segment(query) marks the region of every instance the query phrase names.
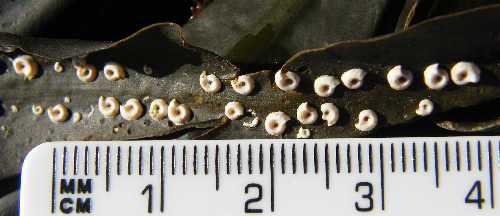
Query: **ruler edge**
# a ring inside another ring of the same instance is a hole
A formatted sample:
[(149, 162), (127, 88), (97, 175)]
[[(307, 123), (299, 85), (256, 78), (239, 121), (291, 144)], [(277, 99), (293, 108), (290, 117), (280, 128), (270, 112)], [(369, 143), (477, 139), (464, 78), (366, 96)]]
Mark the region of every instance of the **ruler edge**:
[[(447, 140), (476, 139), (474, 140), (487, 139), (491, 141), (497, 139), (500, 143), (500, 136), (450, 136), (446, 137), (395, 137), (373, 138), (336, 138), (314, 139), (243, 139), (221, 140), (132, 140), (124, 141), (126, 140), (112, 141), (54, 141), (41, 143), (28, 152), (22, 163), (21, 172), (20, 192), (19, 197), (19, 216), (25, 216), (23, 209), (25, 209), (26, 202), (23, 202), (23, 197), (28, 195), (24, 186), (29, 180), (25, 178), (32, 177), (30, 176), (23, 175), (24, 171), (34, 163), (32, 158), (36, 158), (38, 154), (45, 154), (50, 151), (54, 156), (58, 152), (52, 152), (52, 150), (59, 145), (72, 145), (85, 144), (85, 142), (97, 145), (102, 144), (110, 146), (117, 146), (123, 143), (139, 142), (156, 143), (164, 142), (165, 144), (172, 143), (181, 144), (192, 143), (193, 141), (200, 142), (204, 142), (207, 144), (223, 141), (239, 142), (263, 142), (276, 141), (276, 143), (292, 142), (299, 143), (319, 143), (327, 141), (334, 141), (338, 143), (346, 143), (342, 141), (348, 140), (351, 142), (364, 142), (372, 140), (375, 140), (379, 143), (387, 143), (386, 140), (390, 140), (393, 142), (400, 140), (407, 140), (411, 139), (418, 140), (431, 139), (434, 141)], [(500, 159), (495, 154), (494, 148), (498, 145), (493, 145), (493, 166), (495, 166), (495, 162), (500, 164)]]

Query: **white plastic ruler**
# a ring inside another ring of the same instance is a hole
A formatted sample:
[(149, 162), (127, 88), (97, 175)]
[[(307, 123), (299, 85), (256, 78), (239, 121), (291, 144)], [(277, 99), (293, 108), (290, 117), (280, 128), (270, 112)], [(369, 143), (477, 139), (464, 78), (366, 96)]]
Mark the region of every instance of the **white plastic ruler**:
[(151, 215), (188, 216), (201, 216), (274, 215), (278, 216), (329, 215), (391, 215), (395, 216), (448, 215), (463, 216), (500, 215), (500, 137), (449, 137), (445, 138), (396, 138), (289, 140), (136, 141), (84, 142), (53, 142), (40, 145), (26, 157), (22, 172), (20, 216), (64, 215), (127, 216)]

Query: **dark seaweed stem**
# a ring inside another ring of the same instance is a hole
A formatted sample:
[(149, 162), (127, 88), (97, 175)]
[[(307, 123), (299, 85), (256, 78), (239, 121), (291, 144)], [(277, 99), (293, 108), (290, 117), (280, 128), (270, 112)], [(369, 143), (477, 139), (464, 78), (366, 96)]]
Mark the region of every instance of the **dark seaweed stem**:
[[(106, 118), (111, 119), (120, 114), (125, 121), (135, 121), (141, 119), (147, 109), (150, 118), (156, 121), (160, 121), (167, 118), (176, 125), (184, 125), (192, 119), (192, 110), (187, 104), (181, 104), (174, 98), (168, 103), (163, 99), (159, 98), (152, 101), (149, 108), (144, 109), (145, 98), (142, 102), (136, 98), (127, 99), (122, 105), (115, 96), (106, 97), (100, 96), (98, 103), (98, 111)], [(428, 66), (423, 73), (425, 83), (429, 89), (440, 90), (445, 87), (450, 79), (458, 86), (479, 83), (481, 71), (478, 66), (471, 62), (457, 62), (449, 72), (435, 64)], [(314, 91), (317, 96), (325, 98), (332, 96), (341, 82), (346, 89), (357, 91), (361, 91), (365, 84), (368, 74), (363, 68), (354, 68), (343, 72), (339, 79), (332, 75), (321, 75), (314, 80)], [(389, 87), (394, 91), (403, 91), (409, 88), (413, 83), (413, 75), (411, 71), (399, 65), (390, 69), (386, 76)], [(39, 70), (37, 61), (29, 55), (20, 55), (13, 60), (12, 67), (15, 73), (29, 81), (36, 77)], [(304, 88), (299, 88), (303, 79), (299, 74), (291, 71), (279, 71), (274, 76), (275, 85), (286, 94), (299, 91)], [(286, 132), (287, 124), (291, 119), (287, 113), (280, 111), (268, 113), (265, 119), (264, 126), (267, 133), (274, 136), (281, 136)], [(378, 126), (380, 112), (365, 108), (358, 113), (357, 120), (353, 123), (356, 130), (363, 132), (370, 132)], [(216, 95), (223, 91), (223, 84), (215, 74), (203, 70), (199, 76), (200, 88), (205, 92), (212, 95)], [(296, 118), (302, 126), (315, 124), (319, 117), (318, 111), (306, 101), (301, 103), (296, 110)], [(255, 86), (254, 77), (247, 75), (242, 75), (231, 81), (231, 86), (235, 92), (245, 96), (252, 94)], [(73, 65), (79, 80), (89, 84), (96, 81), (98, 74), (97, 68), (83, 60), (81, 64)], [(66, 105), (70, 103), (69, 98), (66, 104), (59, 104), (47, 108), (47, 113), (50, 120), (55, 123), (62, 123), (68, 120), (71, 112)], [(125, 68), (115, 62), (106, 63), (102, 72), (108, 81), (115, 82), (126, 79)], [(331, 127), (337, 123), (340, 115), (338, 107), (332, 103), (322, 103), (321, 108), (321, 118), (327, 122), (327, 126)], [(224, 115), (231, 120), (237, 120), (245, 115), (245, 107), (238, 101), (232, 101), (226, 104)], [(422, 99), (415, 111), (416, 115), (425, 116), (430, 115), (434, 109), (434, 102), (429, 99)], [(300, 127), (297, 138), (309, 138), (311, 134), (311, 129)], [(73, 113), (73, 123), (78, 123), (82, 117), (78, 111)], [(55, 62), (53, 69), (59, 73), (58, 68), (63, 67)], [(243, 126), (249, 125), (254, 128), (258, 123), (244, 123)], [(17, 105), (12, 106), (12, 112), (17, 112)], [(32, 113), (39, 115), (36, 110)]]

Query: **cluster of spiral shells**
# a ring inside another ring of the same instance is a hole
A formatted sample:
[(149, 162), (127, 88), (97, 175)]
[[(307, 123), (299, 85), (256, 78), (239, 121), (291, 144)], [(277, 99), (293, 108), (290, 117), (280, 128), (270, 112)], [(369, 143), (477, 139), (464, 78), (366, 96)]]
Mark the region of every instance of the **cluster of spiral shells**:
[[(138, 120), (145, 115), (145, 108), (139, 99), (133, 98), (128, 99), (125, 103), (121, 104), (117, 98), (113, 97), (107, 97), (101, 96), (98, 101), (98, 108), (101, 114), (106, 118), (115, 118), (119, 114), (124, 119), (130, 121)], [(172, 99), (168, 104), (164, 99), (155, 99), (150, 103), (148, 114), (150, 118), (156, 121), (160, 121), (166, 119), (166, 118), (176, 125), (182, 125), (188, 123), (192, 117), (191, 109), (185, 104), (180, 104), (176, 99)]]
[[(67, 107), (68, 101), (67, 103), (66, 99), (64, 103), (59, 103), (55, 105), (45, 108), (40, 104), (33, 104), (31, 107), (31, 111), (34, 116), (39, 117), (43, 116), (45, 112), (46, 113), (48, 118), (51, 122), (59, 124), (68, 121), (71, 117), (73, 123), (77, 123), (81, 120), (82, 116), (80, 112), (73, 112)], [(11, 108), (11, 112), (15, 113), (20, 111), (20, 109), (17, 105), (12, 105)]]
[[(20, 55), (12, 60), (12, 66), (15, 72), (22, 77), (27, 80), (31, 80), (37, 77), (40, 73), (38, 64), (35, 60), (31, 55)], [(90, 64), (84, 63), (82, 64), (74, 64), (73, 66), (75, 70), (78, 79), (85, 83), (89, 83), (95, 81), (98, 75), (98, 72), (95, 66)], [(103, 71), (104, 75), (106, 79), (111, 81), (115, 81), (126, 78), (125, 69), (119, 64), (115, 62), (109, 62), (104, 66)], [(64, 72), (64, 65), (60, 62), (54, 62), (53, 67), (52, 67), (55, 72), (60, 73)]]
[[(362, 88), (368, 73), (364, 70), (360, 68), (354, 68), (344, 72), (339, 79), (332, 75), (322, 75), (316, 78), (314, 82), (313, 89), (316, 94), (321, 97), (330, 97), (334, 95), (335, 91), (341, 84), (350, 90), (354, 90)], [(478, 67), (474, 64), (469, 62), (460, 62), (451, 68), (452, 81), (458, 85), (463, 85), (469, 83), (475, 83), (479, 81), (480, 71)], [(397, 65), (388, 70), (386, 77), (389, 87), (397, 91), (405, 90), (411, 87), (414, 79), (412, 72), (401, 65)], [(292, 119), (287, 113), (278, 110), (268, 114), (265, 119), (264, 126), (267, 133), (274, 136), (282, 135), (286, 130), (286, 123)], [(431, 89), (437, 90), (445, 87), (448, 81), (448, 73), (437, 64), (433, 64), (424, 69), (424, 83)], [(287, 91), (298, 91), (301, 79), (297, 73), (290, 71), (285, 71), (280, 70), (275, 73), (274, 78), (275, 84), (280, 90)], [(378, 123), (378, 117), (376, 111), (370, 109), (366, 109), (359, 112), (359, 113), (353, 126), (360, 131), (365, 132), (375, 129)], [(320, 116), (316, 108), (307, 102), (304, 102), (298, 106), (296, 113), (296, 119), (300, 124), (305, 125), (315, 124)], [(330, 127), (336, 124), (340, 117), (340, 112), (338, 107), (332, 103), (325, 103), (320, 105), (321, 119), (326, 122), (326, 126)], [(200, 85), (202, 89), (208, 93), (217, 93), (222, 87), (222, 83), (217, 76), (203, 71), (200, 77)], [(242, 75), (231, 81), (231, 85), (236, 92), (243, 95), (251, 94), (255, 84), (251, 76), (246, 75)], [(226, 103), (225, 110), (226, 117), (232, 120), (236, 120), (245, 114), (245, 109), (243, 105), (237, 101)], [(425, 98), (420, 101), (415, 110), (416, 114), (422, 116), (430, 115), (433, 111), (434, 105), (431, 100)], [(302, 128), (297, 135), (298, 138), (304, 138), (309, 137), (311, 133), (309, 129)]]
[[(133, 121), (139, 119), (145, 115), (145, 108), (139, 99), (135, 98), (128, 99), (122, 105), (116, 97), (106, 97), (102, 96), (98, 98), (97, 106), (99, 111), (105, 118), (112, 119), (119, 115), (124, 119), (128, 121)], [(156, 99), (151, 102), (148, 113), (151, 119), (159, 121), (167, 118), (176, 125), (182, 125), (188, 123), (192, 118), (192, 110), (185, 104), (179, 103), (176, 99), (172, 99), (168, 104), (164, 99)], [(32, 105), (32, 113), (36, 116), (42, 116), (45, 111), (51, 122), (58, 123), (66, 122), (72, 116), (74, 124), (82, 120), (82, 114), (78, 112), (71, 112), (65, 104), (70, 103), (71, 99), (65, 96), (63, 103), (46, 108), (39, 104)], [(31, 80), (35, 78), (39, 75), (39, 66), (33, 57), (29, 55), (21, 55), (12, 60), (12, 65), (15, 73), (27, 80)], [(95, 81), (98, 75), (96, 67), (87, 63), (73, 65), (78, 79), (85, 83), (89, 83)], [(126, 78), (126, 73), (124, 67), (115, 62), (107, 62), (102, 70), (105, 78), (110, 81), (115, 81)], [(54, 62), (52, 68), (55, 72), (60, 73), (64, 72), (64, 65), (60, 62)], [(208, 81), (208, 85), (216, 85), (215, 88), (220, 88), (221, 83), (218, 79), (214, 82)], [(16, 106), (12, 105), (14, 112), (20, 109)], [(213, 78), (209, 75), (207, 79)]]
[[(156, 121), (167, 119), (176, 125), (182, 125), (187, 123), (194, 117), (191, 109), (185, 104), (179, 103), (175, 98), (168, 102), (160, 98), (151, 101), (148, 111), (138, 98), (131, 98), (121, 104), (117, 98), (101, 96), (98, 100), (97, 108), (105, 118), (114, 118), (119, 115), (127, 121), (133, 121), (141, 118), (147, 113), (150, 118)], [(446, 87), (450, 80), (457, 85), (462, 85), (479, 82), (481, 71), (478, 66), (471, 62), (462, 61), (457, 63), (448, 71), (438, 63), (427, 66), (423, 72), (423, 83), (431, 90), (440, 90)], [(335, 97), (336, 89), (342, 86), (348, 90), (362, 90), (366, 77), (371, 75), (361, 68), (353, 68), (343, 72), (339, 78), (329, 74), (321, 75), (314, 79), (313, 89), (315, 94), (322, 98)], [(319, 104), (319, 113), (316, 107), (305, 100), (296, 110), (296, 119), (302, 126), (314, 124), (321, 118), (328, 128), (336, 125), (341, 115), (340, 110), (334, 103), (327, 103)], [(414, 73), (401, 65), (397, 65), (387, 70), (386, 79), (389, 87), (396, 91), (403, 91), (410, 88), (414, 81)], [(292, 119), (288, 114), (279, 110), (268, 112), (264, 122), (264, 129), (269, 135), (280, 136), (286, 132), (287, 122)], [(14, 71), (28, 81), (37, 77), (39, 72), (38, 64), (31, 55), (20, 55), (12, 61)], [(300, 75), (292, 71), (286, 71), (278, 70), (274, 75), (274, 83), (279, 90), (286, 91), (299, 91), (301, 79)], [(371, 131), (377, 127), (378, 121), (377, 111), (366, 108), (359, 112), (354, 121), (354, 127), (361, 132)], [(203, 70), (199, 77), (199, 84), (202, 90), (209, 94), (215, 94), (221, 91), (225, 84), (215, 75)], [(241, 95), (251, 95), (255, 88), (255, 79), (250, 75), (241, 75), (230, 81), (233, 91)], [(84, 63), (72, 66), (76, 69), (77, 78), (86, 83), (92, 82), (98, 77), (98, 70), (91, 64)], [(115, 81), (126, 78), (125, 68), (115, 62), (107, 62), (102, 71), (106, 80)], [(231, 101), (224, 106), (224, 115), (231, 120), (236, 120), (247, 114), (244, 104), (238, 101)], [(69, 117), (69, 110), (62, 103), (52, 107), (48, 107), (46, 111), (51, 121), (55, 123), (65, 122)], [(433, 111), (436, 105), (428, 98), (422, 98), (416, 106), (415, 113), (420, 116), (429, 116)], [(305, 138), (310, 137), (311, 133), (310, 129), (300, 127), (297, 138)], [(258, 126), (259, 118), (253, 113), (254, 119), (250, 122), (244, 122), (243, 126), (248, 128)], [(32, 110), (37, 117), (44, 113), (44, 108), (39, 105), (33, 105)], [(53, 65), (53, 71), (60, 73), (64, 71), (64, 65), (56, 61)], [(74, 122), (78, 122), (82, 118), (80, 112), (74, 116)]]
[[(145, 108), (142, 104), (139, 99), (135, 98), (128, 99), (122, 105), (116, 97), (107, 97), (101, 96), (98, 100), (97, 107), (102, 116), (109, 119), (113, 119), (119, 115), (124, 119), (128, 121), (132, 121), (137, 120), (144, 116), (145, 112)], [(164, 99), (156, 99), (151, 102), (148, 113), (151, 119), (158, 121), (164, 120), (166, 118), (176, 125), (182, 125), (188, 123), (192, 118), (192, 110), (185, 104), (180, 104), (176, 99), (172, 99), (168, 105)], [(39, 104), (33, 104), (31, 108), (33, 115), (40, 117), (46, 112), (50, 121), (57, 124), (66, 122), (72, 116), (72, 123), (77, 123), (83, 119), (81, 112), (73, 112), (66, 106), (67, 102), (64, 103), (60, 103), (46, 108)], [(19, 111), (18, 106), (12, 105), (10, 110), (14, 113)]]
[[(440, 90), (446, 87), (451, 76), (451, 81), (457, 85), (462, 85), (479, 83), (481, 71), (478, 66), (471, 62), (462, 61), (457, 63), (448, 71), (437, 63), (427, 66), (423, 72), (423, 77), (424, 83), (430, 90)], [(342, 84), (348, 90), (354, 90), (362, 88), (368, 73), (364, 70), (360, 68), (353, 68), (342, 73), (340, 80), (334, 76), (326, 74), (318, 77), (314, 80), (313, 91), (320, 97), (329, 97), (334, 96), (336, 89)], [(398, 91), (402, 91), (410, 88), (413, 83), (414, 79), (413, 73), (402, 65), (398, 65), (389, 69), (386, 75), (388, 86), (392, 89)], [(284, 72), (280, 70), (275, 75), (275, 83), (278, 88), (284, 91), (299, 91), (301, 77), (296, 73), (291, 71)], [(358, 131), (366, 132), (375, 129), (378, 123), (378, 118), (376, 110), (366, 109), (358, 113), (354, 126)], [(303, 125), (314, 124), (319, 116), (317, 110), (307, 102), (303, 102), (297, 109), (297, 114), (296, 119)], [(272, 135), (281, 135), (284, 131), (285, 123), (290, 120), (290, 117), (282, 112), (276, 112), (272, 115), (268, 116), (273, 124), (266, 124), (266, 131)], [(340, 116), (339, 109), (332, 103), (326, 103), (321, 105), (322, 119), (326, 121), (328, 126), (332, 126), (336, 124)], [(420, 116), (427, 116), (431, 114), (435, 107), (434, 102), (427, 98), (423, 98), (416, 106), (415, 113)], [(301, 128), (297, 136), (303, 138), (306, 129)]]

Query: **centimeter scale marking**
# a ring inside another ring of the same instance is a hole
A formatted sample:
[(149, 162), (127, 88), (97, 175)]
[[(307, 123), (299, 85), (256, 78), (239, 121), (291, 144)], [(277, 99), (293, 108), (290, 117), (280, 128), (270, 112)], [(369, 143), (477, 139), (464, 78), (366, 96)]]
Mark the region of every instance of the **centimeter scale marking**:
[[(494, 216), (499, 212), (496, 208), (495, 197), (499, 194), (494, 187), (498, 180), (495, 175), (500, 167), (500, 137), (452, 137), (448, 138), (344, 139), (304, 140), (154, 141), (102, 142), (61, 142), (44, 144), (28, 156), (24, 165), (21, 192), (21, 215), (64, 215), (73, 214), (108, 215), (116, 212), (118, 208), (127, 209), (123, 215), (134, 215), (138, 212), (155, 215), (175, 214), (182, 211), (172, 203), (183, 203), (178, 199), (187, 199), (182, 193), (196, 194), (193, 190), (201, 190), (198, 186), (188, 187), (184, 185), (205, 185), (200, 194), (214, 193), (206, 200), (215, 210), (206, 209), (200, 212), (216, 212), (220, 215), (251, 214), (269, 213), (273, 215), (285, 215), (283, 209), (290, 209), (289, 203), (301, 203), (289, 200), (306, 199), (308, 188), (319, 193), (317, 197), (325, 197), (321, 202), (328, 198), (328, 191), (344, 199), (331, 203), (338, 204), (352, 197), (351, 205), (332, 208), (344, 215), (360, 215), (371, 212), (380, 215), (397, 215), (399, 204), (405, 200), (413, 202), (411, 193), (405, 194), (412, 186), (400, 182), (407, 181), (414, 183), (425, 182), (420, 191), (430, 191), (429, 198), (445, 189), (452, 197), (459, 193), (461, 202), (452, 203), (475, 213)], [(231, 191), (237, 188), (242, 201), (237, 211), (217, 209), (215, 203), (226, 201)], [(280, 195), (296, 187), (304, 193), (292, 197)], [(46, 182), (50, 187), (46, 189), (33, 182)], [(434, 213), (443, 211), (429, 207), (421, 206)], [(121, 205), (117, 206), (106, 202), (116, 203), (112, 199), (120, 199)], [(184, 201), (195, 209), (199, 203)], [(353, 184), (349, 194), (345, 194), (345, 188)], [(466, 188), (454, 188), (462, 181)], [(440, 196), (445, 199), (452, 199), (445, 194)], [(337, 212), (318, 212), (324, 214), (331, 214)], [(47, 152), (52, 153), (50, 158), (46, 158)], [(128, 196), (133, 197), (128, 201), (123, 201)], [(322, 185), (321, 189), (311, 183)], [(35, 199), (38, 203), (38, 208), (34, 205)], [(415, 181), (406, 179), (419, 178)], [(129, 202), (134, 204), (127, 208)]]

